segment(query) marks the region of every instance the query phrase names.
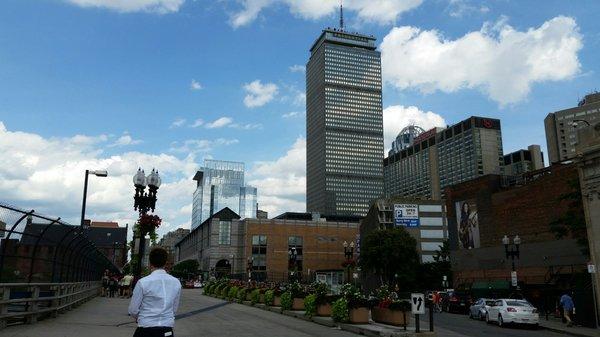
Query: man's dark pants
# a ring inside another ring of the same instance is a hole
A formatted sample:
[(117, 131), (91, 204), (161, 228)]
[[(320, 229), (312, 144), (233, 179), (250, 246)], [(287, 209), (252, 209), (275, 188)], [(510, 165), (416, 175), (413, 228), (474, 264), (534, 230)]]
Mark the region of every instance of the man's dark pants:
[(133, 337), (174, 337), (173, 330), (171, 327), (150, 327), (146, 328), (138, 327), (135, 332)]

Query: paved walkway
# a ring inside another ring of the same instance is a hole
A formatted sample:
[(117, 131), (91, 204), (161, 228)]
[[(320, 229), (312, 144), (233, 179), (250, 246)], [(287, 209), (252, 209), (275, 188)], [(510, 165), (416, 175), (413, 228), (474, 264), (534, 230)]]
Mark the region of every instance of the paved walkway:
[[(175, 337), (220, 336), (251, 337), (304, 337), (311, 336), (348, 337), (357, 335), (335, 328), (330, 328), (313, 323), (239, 304), (234, 304), (210, 297), (202, 296), (200, 290), (183, 290), (175, 331)], [(54, 319), (46, 319), (36, 324), (12, 326), (0, 331), (0, 336), (7, 337), (121, 337), (132, 336), (135, 329), (135, 324), (127, 314), (128, 300), (115, 298), (96, 298), (69, 312), (61, 315)]]
[(590, 337), (600, 337), (600, 329), (595, 329), (589, 328), (576, 326), (568, 327), (560, 321), (549, 320), (541, 319), (540, 322), (540, 326), (546, 329), (551, 331), (563, 333), (575, 336)]

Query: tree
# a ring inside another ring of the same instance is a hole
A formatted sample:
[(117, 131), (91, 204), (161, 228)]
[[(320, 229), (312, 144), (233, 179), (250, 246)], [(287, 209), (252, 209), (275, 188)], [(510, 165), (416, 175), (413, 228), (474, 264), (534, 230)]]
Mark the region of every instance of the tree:
[(393, 286), (397, 285), (402, 289), (410, 289), (415, 285), (416, 275), (419, 265), (419, 256), (416, 248), (417, 242), (407, 231), (402, 228), (376, 230), (366, 235), (361, 244), (360, 264), (364, 270), (375, 273), (379, 276), (382, 285), (386, 283)]
[(584, 255), (589, 257), (589, 249), (585, 216), (583, 210), (583, 204), (580, 185), (578, 178), (574, 178), (568, 182), (568, 183), (572, 190), (559, 196), (558, 201), (567, 203), (567, 211), (557, 219), (550, 223), (550, 229), (555, 235), (558, 240), (566, 237), (570, 237), (576, 239), (581, 251)]
[(190, 274), (196, 276), (199, 266), (198, 260), (193, 259), (189, 259), (180, 262), (173, 266), (171, 273), (174, 277), (183, 278), (188, 278)]
[(445, 240), (439, 250), (438, 249), (433, 257), (436, 262), (438, 262), (449, 261), (450, 255), (450, 249), (449, 240)]

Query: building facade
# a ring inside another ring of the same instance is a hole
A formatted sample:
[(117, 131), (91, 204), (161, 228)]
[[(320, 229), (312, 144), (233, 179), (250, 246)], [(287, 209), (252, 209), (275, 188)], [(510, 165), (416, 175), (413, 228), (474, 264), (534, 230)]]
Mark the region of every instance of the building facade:
[(127, 237), (128, 225), (121, 228), (117, 222), (104, 222), (84, 220), (84, 224), (87, 229), (87, 234), (90, 240), (96, 245), (97, 249), (103, 253), (114, 265), (121, 269), (127, 262), (127, 255), (128, 251), (127, 244)]
[(600, 93), (596, 92), (585, 96), (585, 98), (579, 102), (578, 106), (548, 114), (544, 121), (549, 161), (551, 165), (559, 162), (574, 159), (576, 154), (577, 136), (577, 129), (589, 125), (594, 125), (600, 121)]
[(383, 192), (383, 170), (381, 160), (383, 149), (383, 132), (381, 62), (380, 52), (376, 50), (375, 37), (328, 28), (323, 31), (310, 50), (311, 55), (307, 65), (306, 80), (307, 108), (307, 211), (325, 214), (354, 215), (364, 216), (368, 210), (370, 201), (380, 197)]
[[(444, 243), (449, 238), (448, 233), (448, 227), (444, 201), (408, 199), (398, 197), (377, 199), (372, 205), (367, 215), (361, 222), (360, 233), (362, 237), (377, 229), (389, 229), (397, 227), (403, 227), (417, 242), (417, 250), (423, 263), (434, 261), (434, 257)], [(408, 207), (414, 209), (416, 212), (415, 220), (412, 225), (407, 225), (396, 210), (404, 208)]]
[(413, 145), (415, 139), (421, 134), (425, 132), (421, 127), (414, 125), (409, 125), (401, 130), (397, 137), (391, 144), (391, 148), (388, 152), (388, 156), (391, 156), (399, 152), (404, 149), (409, 147)]
[(193, 195), (192, 222), (192, 229), (197, 227), (211, 216), (222, 209), (227, 207), (238, 214), (243, 218), (255, 218), (257, 211), (257, 189), (254, 187), (246, 186), (244, 180), (245, 171), (244, 167), (244, 163), (206, 159), (202, 168), (198, 170), (193, 179), (197, 182), (197, 187)]
[[(246, 279), (250, 277), (256, 280), (283, 281), (288, 279), (293, 271), (296, 277), (304, 279), (313, 279), (319, 274), (334, 286), (342, 282), (343, 272), (342, 264), (344, 260), (343, 242), (358, 241), (359, 217), (330, 216), (324, 217), (316, 213), (286, 213), (271, 219), (241, 219), (233, 212), (227, 208), (214, 215), (176, 244), (177, 260), (182, 261), (188, 259), (197, 259), (200, 263), (200, 269), (205, 272), (205, 277), (227, 275), (238, 278)], [(295, 265), (291, 264), (288, 253), (292, 248), (297, 252)]]
[(539, 145), (530, 145), (526, 150), (522, 149), (506, 155), (504, 155), (504, 175), (518, 175), (523, 173), (542, 169), (545, 167), (544, 162), (543, 153)]
[(158, 245), (168, 251), (169, 256), (167, 265), (173, 265), (175, 261), (174, 252), (174, 248), (176, 243), (178, 242), (191, 232), (189, 229), (179, 228), (170, 232), (169, 232), (162, 237), (159, 242)]
[(459, 183), (487, 174), (498, 174), (502, 173), (503, 157), (502, 138), (500, 120), (480, 117), (472, 117), (444, 129), (432, 129), (421, 134), (413, 140), (413, 145), (383, 159), (384, 173), (385, 197), (398, 196), (402, 197), (441, 200), (444, 188)]

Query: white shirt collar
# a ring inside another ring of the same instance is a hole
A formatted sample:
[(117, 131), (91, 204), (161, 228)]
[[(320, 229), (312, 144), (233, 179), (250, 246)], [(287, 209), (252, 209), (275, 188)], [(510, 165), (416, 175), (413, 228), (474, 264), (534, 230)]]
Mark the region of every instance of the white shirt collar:
[(166, 271), (163, 269), (158, 269), (154, 270), (151, 274), (166, 274)]

